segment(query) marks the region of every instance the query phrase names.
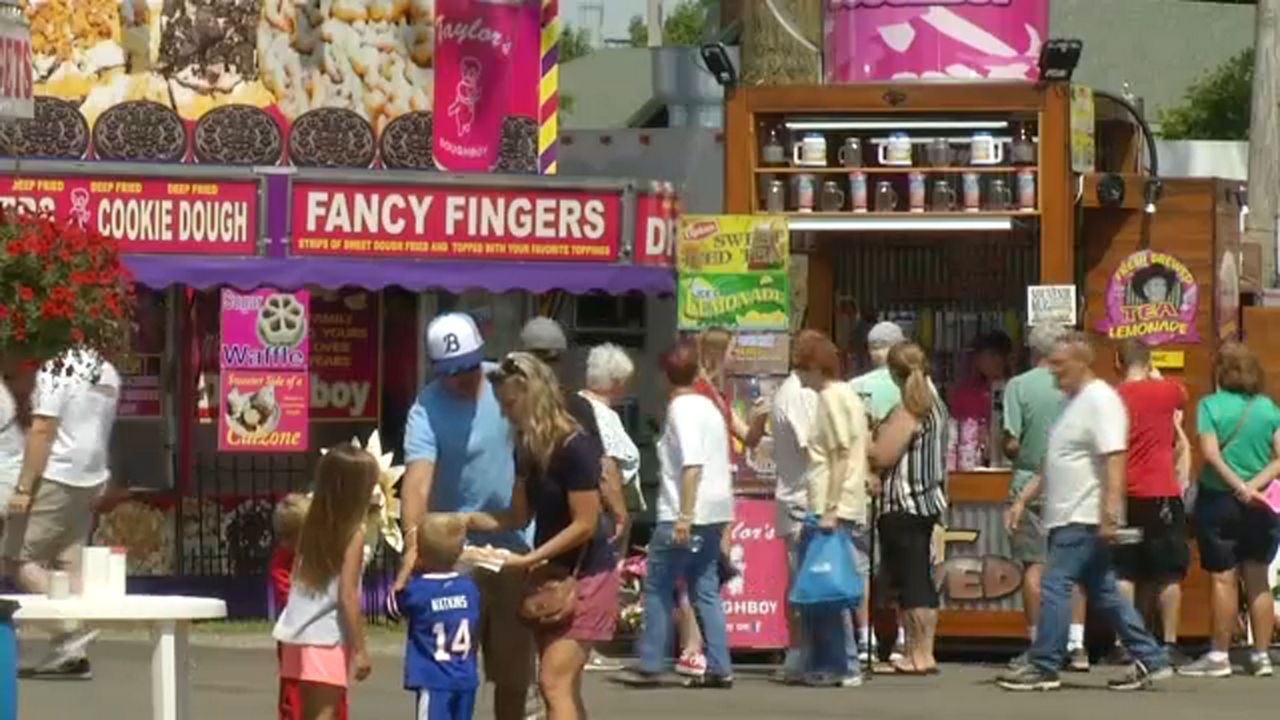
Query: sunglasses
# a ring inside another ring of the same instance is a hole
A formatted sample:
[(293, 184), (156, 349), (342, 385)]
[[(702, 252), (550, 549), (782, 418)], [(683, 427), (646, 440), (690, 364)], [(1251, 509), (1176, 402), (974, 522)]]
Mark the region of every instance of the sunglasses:
[(515, 356), (509, 354), (502, 360), (497, 369), (489, 372), (487, 377), (491, 382), (498, 383), (514, 377), (528, 379), (528, 374)]

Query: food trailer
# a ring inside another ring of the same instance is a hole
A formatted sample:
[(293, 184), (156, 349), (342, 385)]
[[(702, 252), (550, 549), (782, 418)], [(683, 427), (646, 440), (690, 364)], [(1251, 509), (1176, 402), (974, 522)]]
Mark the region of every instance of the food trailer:
[[(1240, 281), (1248, 256), (1240, 249), (1240, 195), (1238, 185), (1214, 180), (1164, 180), (1154, 214), (1146, 212), (1149, 176), (1141, 171), (1142, 133), (1116, 105), (1063, 82), (870, 83), (736, 88), (726, 106), (726, 213), (784, 215), (791, 231), (792, 254), (806, 254), (804, 325), (829, 332), (846, 352), (850, 376), (865, 370), (865, 332), (878, 320), (893, 320), (930, 352), (935, 380), (946, 396), (977, 380), (970, 350), (976, 338), (997, 331), (1010, 336), (1014, 350), (1003, 378), (1026, 369), (1025, 330), (1029, 321), (1069, 322), (1096, 334), (1099, 340), (1098, 373), (1117, 380), (1108, 348), (1123, 337), (1140, 337), (1157, 346), (1162, 371), (1185, 382), (1193, 399), (1212, 389), (1210, 358), (1218, 343), (1238, 333)], [(944, 524), (937, 577), (943, 596), (939, 635), (948, 639), (1017, 639), (1026, 636), (1021, 603), (1021, 569), (1013, 560), (1002, 517), (1011, 474), (999, 444), (1001, 377), (985, 386), (986, 405), (954, 411), (948, 455), (950, 509)], [(1148, 318), (1144, 302), (1126, 295), (1134, 274), (1153, 265), (1169, 269), (1171, 293)], [(1183, 605), (1183, 636), (1207, 635), (1207, 585), (1194, 560)], [(1121, 200), (1097, 188), (1118, 184), (1125, 190)], [(1186, 413), (1186, 428), (1194, 428), (1193, 412)]]

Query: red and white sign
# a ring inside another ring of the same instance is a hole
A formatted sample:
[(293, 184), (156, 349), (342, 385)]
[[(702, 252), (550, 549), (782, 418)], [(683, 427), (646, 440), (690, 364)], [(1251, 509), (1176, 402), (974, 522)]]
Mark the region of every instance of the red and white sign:
[(23, 21), (9, 17), (0, 17), (0, 118), (28, 119), (34, 116), (32, 58), (30, 29)]
[(119, 240), (120, 251), (127, 254), (170, 253), (244, 255), (257, 255), (258, 235), (257, 206), (259, 184), (255, 181), (225, 181), (90, 177), (21, 176), (0, 180), (0, 207), (14, 207), (30, 212), (46, 212)]
[(739, 576), (725, 584), (721, 591), (730, 647), (737, 649), (775, 649), (788, 647), (786, 604), (788, 569), (785, 542), (776, 529), (776, 500), (738, 497), (734, 507), (734, 522), (730, 524), (729, 560), (739, 572)]
[(634, 259), (635, 264), (668, 267), (674, 266), (675, 251), (679, 214), (678, 199), (674, 193), (666, 190), (637, 193)]
[(291, 191), (291, 253), (296, 256), (327, 255), (354, 257), (389, 257), (610, 262), (618, 259), (621, 193), (591, 191), (432, 187), (413, 185), (359, 185), (295, 181)]

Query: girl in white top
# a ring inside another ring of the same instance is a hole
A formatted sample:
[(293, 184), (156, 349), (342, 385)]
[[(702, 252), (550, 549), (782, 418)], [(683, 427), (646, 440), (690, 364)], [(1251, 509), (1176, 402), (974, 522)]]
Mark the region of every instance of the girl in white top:
[(281, 677), (297, 681), (301, 688), (304, 720), (330, 720), (337, 717), (337, 709), (348, 685), (352, 666), (356, 680), (364, 680), (372, 670), (366, 648), (360, 601), (360, 580), (363, 570), (364, 522), (379, 473), (378, 463), (368, 452), (346, 443), (333, 446), (319, 461), (314, 495), (300, 534), (288, 601), (272, 634), (281, 644)]

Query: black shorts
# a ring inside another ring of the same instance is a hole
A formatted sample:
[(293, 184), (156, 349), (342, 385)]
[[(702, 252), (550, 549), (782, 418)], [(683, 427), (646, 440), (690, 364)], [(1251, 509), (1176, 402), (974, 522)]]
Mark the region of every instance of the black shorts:
[(1201, 486), (1195, 506), (1196, 531), (1202, 569), (1211, 572), (1222, 572), (1233, 569), (1246, 561), (1266, 565), (1272, 561), (1280, 544), (1280, 526), (1275, 515), (1269, 508), (1243, 505), (1232, 493), (1209, 489)]
[(901, 609), (934, 608), (939, 607), (939, 598), (934, 578), (932, 552), (932, 534), (937, 521), (937, 516), (921, 516), (904, 513), (887, 513), (879, 518), (878, 525), (880, 540), (880, 557), (885, 577), (891, 585)]
[(1113, 566), (1119, 578), (1136, 582), (1178, 582), (1186, 576), (1190, 561), (1189, 539), (1185, 511), (1181, 497), (1147, 498), (1130, 497), (1127, 501), (1127, 526), (1142, 529), (1143, 537), (1140, 543), (1115, 545), (1112, 552)]

